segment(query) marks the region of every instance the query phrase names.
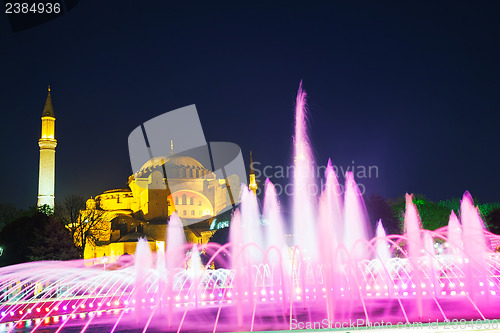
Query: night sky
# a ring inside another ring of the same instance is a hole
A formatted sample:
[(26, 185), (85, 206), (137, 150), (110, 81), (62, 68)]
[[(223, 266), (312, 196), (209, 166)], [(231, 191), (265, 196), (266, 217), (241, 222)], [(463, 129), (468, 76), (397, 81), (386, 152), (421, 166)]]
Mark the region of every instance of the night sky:
[(434, 200), (460, 197), (466, 189), (480, 202), (499, 201), (500, 39), (500, 3), (464, 1), (397, 1), (251, 2), (135, 1), (82, 1), (61, 17), (27, 30), (13, 32), (5, 15), (0, 16), (1, 59), (0, 92), (2, 119), (2, 186), (0, 202), (11, 202), (23, 208), (36, 204), (38, 179), (40, 119), (50, 83), (56, 118), (56, 201), (74, 193), (89, 197), (108, 189), (125, 186), (131, 171), (127, 142), (129, 133), (142, 123), (165, 112), (196, 103), (207, 141), (229, 141), (240, 145), (247, 160), (250, 148), (261, 167), (291, 164), (295, 95), (301, 79), (308, 94), (310, 133), (317, 164), (325, 165), (329, 157), (337, 166), (378, 166), (378, 178), (359, 179), (368, 192), (394, 198), (407, 193), (422, 193)]

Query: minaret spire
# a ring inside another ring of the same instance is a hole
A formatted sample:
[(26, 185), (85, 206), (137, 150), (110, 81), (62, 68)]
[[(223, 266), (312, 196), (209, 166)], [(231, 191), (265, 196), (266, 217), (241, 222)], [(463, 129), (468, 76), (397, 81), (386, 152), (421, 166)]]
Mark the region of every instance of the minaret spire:
[(250, 151), (250, 164), (249, 185), (249, 189), (253, 191), (256, 195), (256, 191), (258, 187), (258, 186), (255, 180), (255, 174), (254, 170), (253, 165), (252, 151)]
[(48, 89), (48, 93), (44, 109), (42, 115), (42, 117), (51, 117), (55, 119), (54, 109), (53, 108), (51, 96), (51, 89), (49, 84)]
[(55, 138), (55, 116), (51, 96), (51, 89), (49, 84), (48, 89), (48, 93), (44, 109), (41, 117), (42, 121), (41, 136), (39, 140), (40, 153), (39, 176), (38, 201), (37, 206), (48, 205), (52, 210), (54, 206), (54, 195), (55, 173), (55, 149), (57, 145), (57, 141)]

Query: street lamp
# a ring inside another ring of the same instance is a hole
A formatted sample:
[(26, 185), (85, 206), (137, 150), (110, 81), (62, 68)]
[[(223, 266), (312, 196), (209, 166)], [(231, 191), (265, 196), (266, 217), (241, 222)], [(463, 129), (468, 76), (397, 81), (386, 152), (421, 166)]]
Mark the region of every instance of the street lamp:
[(101, 263), (102, 262), (104, 266), (104, 270), (106, 270), (106, 264), (108, 261), (108, 259), (105, 254), (101, 259)]

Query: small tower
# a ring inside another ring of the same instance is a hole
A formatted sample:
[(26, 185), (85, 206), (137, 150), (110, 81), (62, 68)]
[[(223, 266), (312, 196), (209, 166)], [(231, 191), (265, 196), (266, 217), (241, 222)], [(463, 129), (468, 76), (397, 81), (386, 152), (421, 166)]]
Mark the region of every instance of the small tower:
[(255, 174), (254, 170), (253, 165), (252, 151), (250, 151), (250, 165), (249, 184), (249, 189), (253, 191), (256, 195), (256, 191), (258, 187), (258, 186), (255, 180)]
[(37, 206), (49, 205), (53, 210), (54, 206), (55, 162), (55, 149), (58, 141), (55, 138), (55, 117), (50, 92), (51, 90), (49, 85), (48, 90), (48, 94), (41, 119), (42, 119), (41, 137), (39, 140), (40, 153), (39, 176), (38, 201)]

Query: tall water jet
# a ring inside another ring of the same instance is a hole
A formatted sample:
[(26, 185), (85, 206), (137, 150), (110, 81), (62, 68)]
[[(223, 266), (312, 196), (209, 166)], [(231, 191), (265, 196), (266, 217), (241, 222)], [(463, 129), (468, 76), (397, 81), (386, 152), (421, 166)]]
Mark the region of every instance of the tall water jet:
[[(279, 205), (275, 187), (273, 183), (268, 179), (266, 179), (265, 186), (265, 192), (263, 210), (263, 215), (265, 223), (266, 247), (267, 248), (274, 246), (281, 252), (283, 263), (289, 270), (289, 265), (288, 252), (286, 248), (286, 244), (284, 238), (285, 233), (284, 228), (284, 223), (280, 213)], [(272, 264), (278, 264), (278, 255), (273, 251), (269, 256), (268, 261)]]
[(422, 255), (423, 245), (422, 247), (421, 228), (421, 220), (417, 208), (413, 202), (413, 196), (407, 193), (405, 198), (406, 200), (406, 208), (404, 217), (405, 235), (407, 242), (407, 257), (413, 269), (413, 278), (416, 282), (417, 291), (416, 292), (416, 298), (417, 312), (420, 319), (423, 315), (423, 310), (421, 288), (421, 274), (418, 268), (419, 266), (418, 257)]
[(383, 265), (387, 266), (388, 262), (391, 257), (389, 249), (389, 244), (386, 237), (386, 233), (382, 223), (382, 222), (381, 218), (377, 223), (376, 231), (376, 235), (377, 239), (375, 244), (377, 256), (380, 261)]
[(344, 243), (351, 255), (351, 258), (357, 260), (366, 259), (368, 251), (363, 241), (366, 241), (368, 237), (367, 224), (366, 209), (362, 195), (356, 183), (352, 172), (346, 172), (344, 207)]
[[(318, 232), (319, 257), (323, 265), (323, 269), (324, 281), (326, 290), (338, 290), (335, 286), (335, 274), (339, 271), (340, 265), (337, 255), (337, 249), (342, 230), (342, 199), (340, 195), (340, 190), (337, 177), (334, 171), (330, 160), (329, 159), (325, 172), (326, 182), (325, 187), (319, 199)], [(335, 319), (335, 296), (333, 292), (328, 292), (326, 296), (327, 319), (332, 323)]]
[(390, 247), (384, 227), (381, 219), (379, 219), (377, 223), (376, 230), (376, 237), (375, 246), (376, 256), (374, 260), (374, 266), (376, 269), (378, 274), (377, 279), (377, 285), (383, 285), (388, 286), (388, 289), (392, 290), (393, 286), (391, 279), (391, 256)]
[(266, 179), (265, 186), (265, 192), (263, 209), (264, 227), (264, 231), (266, 236), (267, 260), (271, 274), (272, 284), (281, 286), (283, 300), (281, 312), (285, 313), (287, 308), (286, 297), (290, 288), (291, 281), (292, 267), (289, 249), (284, 238), (285, 232), (284, 222), (282, 218), (275, 186), (269, 179)]
[[(423, 241), (424, 255), (425, 259), (424, 262), (426, 262), (428, 266), (427, 267), (428, 270), (431, 271), (434, 269), (434, 259), (436, 255), (436, 249), (435, 247), (433, 238), (430, 232), (431, 231), (426, 230), (423, 235)], [(432, 273), (429, 273), (430, 276), (432, 276)]]
[(417, 208), (413, 202), (413, 196), (407, 193), (405, 197), (406, 201), (404, 220), (405, 234), (407, 241), (407, 255), (409, 259), (414, 259), (421, 255), (422, 249), (421, 234), (421, 223), (419, 215)]
[(248, 252), (248, 258), (252, 263), (256, 263), (262, 261), (262, 256), (259, 248), (264, 248), (264, 241), (263, 239), (260, 212), (256, 196), (254, 192), (243, 185), (241, 191), (241, 203), (240, 207), (243, 240), (244, 244), (255, 244), (256, 246), (249, 247)]
[(148, 242), (146, 238), (140, 238), (137, 244), (135, 254), (135, 261), (136, 279), (134, 293), (135, 293), (136, 309), (138, 317), (141, 313), (140, 308), (142, 301), (145, 297), (147, 292), (147, 286), (146, 282), (149, 275), (150, 271), (153, 266), (153, 261), (151, 249)]
[(463, 230), (463, 243), (465, 252), (471, 259), (475, 260), (479, 263), (487, 252), (487, 246), (484, 232), (485, 230), (484, 222), (481, 217), (477, 207), (474, 206), (473, 200), (469, 192), (466, 191), (461, 202), (461, 209), (460, 213)]
[(160, 309), (159, 308), (160, 313), (163, 313), (163, 303), (161, 298), (165, 295), (167, 285), (168, 277), (165, 260), (165, 254), (164, 247), (158, 247), (156, 254), (156, 271), (158, 283), (158, 291), (161, 296), (158, 300), (159, 305)]
[(167, 323), (170, 328), (172, 326), (174, 303), (174, 287), (176, 270), (182, 267), (184, 262), (185, 252), (184, 247), (186, 240), (183, 225), (176, 211), (170, 217), (167, 229), (167, 233), (166, 237), (167, 241), (166, 257), (165, 257), (167, 273), (166, 299), (168, 300)]
[(466, 191), (461, 202), (460, 212), (463, 231), (462, 236), (464, 252), (467, 257), (464, 259), (467, 288), (472, 298), (476, 298), (478, 289), (476, 285), (477, 276), (478, 277), (486, 275), (487, 269), (485, 263), (486, 254), (489, 252), (487, 246), (485, 235), (485, 229), (484, 222), (481, 217), (478, 208), (474, 206), (473, 200), (469, 192)]
[(306, 94), (302, 87), (301, 81), (296, 98), (295, 130), (294, 143), (294, 167), (293, 182), (294, 186), (293, 195), (293, 231), (295, 244), (299, 246), (301, 252), (304, 259), (316, 259), (317, 252), (315, 231), (316, 229), (315, 220), (316, 220), (314, 204), (317, 195), (316, 190), (317, 190), (316, 181), (314, 173), (313, 160), (308, 135), (307, 137), (306, 102)]
[(190, 288), (190, 294), (191, 298), (195, 300), (195, 307), (198, 307), (198, 300), (200, 291), (202, 287), (201, 285), (202, 269), (202, 264), (199, 251), (197, 246), (198, 245), (194, 244), (191, 250), (191, 254), (187, 271), (189, 277), (191, 281)]
[(199, 251), (197, 245), (198, 244), (194, 244), (191, 250), (191, 254), (188, 267), (188, 274), (190, 278), (194, 281), (200, 277), (201, 276), (202, 268), (202, 264)]
[(174, 269), (179, 268), (184, 260), (184, 254), (185, 256), (184, 247), (186, 240), (184, 230), (182, 223), (176, 211), (171, 216), (167, 228), (167, 236), (166, 263), (167, 271), (171, 274)]
[(338, 268), (338, 265), (334, 265), (334, 261), (338, 260), (334, 256), (338, 245), (342, 240), (343, 221), (342, 218), (342, 200), (341, 193), (337, 178), (332, 166), (331, 162), (329, 159), (325, 172), (326, 182), (325, 187), (319, 199), (318, 213), (318, 243), (321, 261), (325, 263), (331, 264)]
[(343, 241), (343, 232), (344, 228), (343, 221), (343, 203), (342, 192), (339, 185), (337, 176), (334, 170), (330, 159), (329, 158), (325, 172), (325, 186), (320, 198), (318, 223), (319, 223), (318, 229), (320, 230), (318, 237), (319, 242), (325, 242), (329, 244), (330, 248), (334, 248)]
[(236, 323), (238, 328), (241, 329), (243, 325), (244, 310), (249, 308), (243, 306), (245, 299), (245, 292), (248, 294), (247, 288), (252, 284), (252, 277), (249, 278), (244, 269), (249, 265), (245, 260), (245, 256), (243, 252), (244, 248), (240, 211), (237, 209), (232, 216), (230, 228), (230, 233), (232, 269), (234, 270), (234, 278), (232, 282), (232, 286), (235, 292), (236, 304)]
[(462, 228), (458, 218), (453, 210), (450, 215), (448, 224), (447, 233), (447, 239), (448, 237), (447, 243), (448, 249), (447, 253), (451, 255), (457, 256), (462, 255), (463, 251), (462, 232)]

